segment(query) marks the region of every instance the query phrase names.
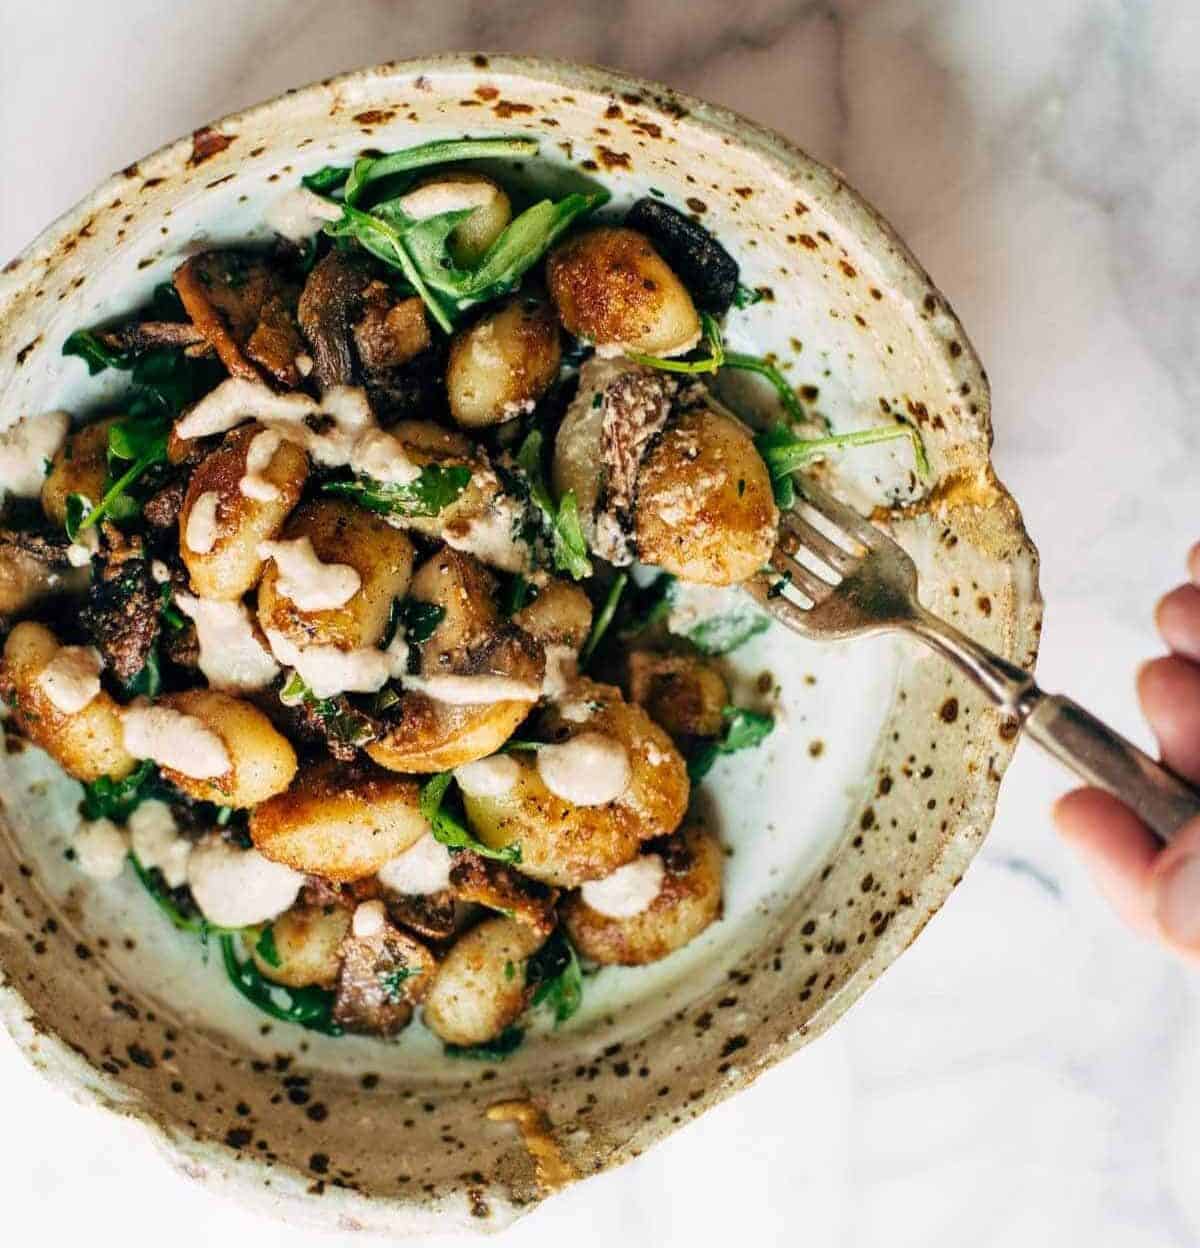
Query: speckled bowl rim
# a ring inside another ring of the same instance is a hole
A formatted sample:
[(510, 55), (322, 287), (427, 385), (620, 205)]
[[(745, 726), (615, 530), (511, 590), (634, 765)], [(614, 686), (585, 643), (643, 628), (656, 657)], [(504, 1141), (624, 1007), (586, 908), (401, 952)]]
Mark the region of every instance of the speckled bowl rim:
[[(195, 136), (210, 129), (236, 132), (244, 122), (278, 110), (305, 109), (347, 87), (370, 83), (378, 87), (431, 72), (524, 76), (548, 85), (606, 94), (636, 94), (644, 110), (671, 118), (685, 111), (690, 122), (737, 148), (750, 150), (797, 186), (806, 177), (830, 181), (846, 215), (896, 295), (938, 317), (930, 335), (938, 341), (947, 373), (975, 393), (972, 418), (991, 449), (990, 395), (985, 371), (959, 321), (915, 257), (887, 221), (842, 179), (840, 172), (814, 160), (785, 137), (738, 114), (659, 84), (602, 66), (548, 58), (484, 53), (448, 53), (381, 64), (325, 79), (226, 116), (155, 151), (132, 166), (159, 176), (182, 171), (193, 157)], [(80, 1057), (30, 1011), (17, 985), (0, 973), (0, 1019), (33, 1066), (81, 1103), (101, 1106), (144, 1126), (175, 1168), (248, 1206), (318, 1228), (417, 1234), (443, 1232), (456, 1227), (501, 1230), (509, 1218), (480, 1225), (448, 1217), (448, 1210), (348, 1190), (328, 1193), (322, 1203), (305, 1196), (305, 1177), (270, 1170), (274, 1184), (269, 1195), (261, 1182), (269, 1169), (258, 1159), (194, 1137), (157, 1117), (140, 1095)], [(753, 1082), (760, 1073), (830, 1026), (913, 940), (946, 900), (981, 843), (994, 812), (997, 790), (981, 785), (943, 844), (940, 858), (920, 883), (919, 899), (902, 921), (894, 922), (869, 956), (808, 1022), (769, 1046), (762, 1059), (740, 1072), (738, 1079), (708, 1089), (698, 1108), (706, 1109)], [(39, 268), (125, 185), (128, 172), (118, 172), (58, 218), (0, 271), (0, 331), (14, 337), (13, 310)], [(987, 463), (983, 474), (1029, 562), (1031, 580), (1015, 614), (1030, 643), (1029, 662), (1034, 658), (1042, 601), (1037, 586), (1037, 556), (1014, 503)], [(607, 1170), (632, 1158), (629, 1149), (616, 1147), (602, 1167)], [(1002, 773), (1013, 747), (1003, 742), (997, 745), (996, 769)], [(656, 1123), (652, 1139), (661, 1140), (675, 1129), (669, 1122)]]

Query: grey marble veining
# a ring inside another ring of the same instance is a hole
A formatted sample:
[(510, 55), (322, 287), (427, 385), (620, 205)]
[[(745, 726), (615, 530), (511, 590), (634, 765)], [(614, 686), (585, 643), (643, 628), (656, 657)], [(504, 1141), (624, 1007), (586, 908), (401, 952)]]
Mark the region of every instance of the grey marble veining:
[[(1192, 0), (899, 0), (571, 3), (390, 3), (385, 0), (108, 0), (6, 0), (0, 8), (0, 254), (9, 255), (104, 174), (201, 121), (334, 71), (429, 50), (475, 48), (539, 52), (618, 65), (734, 107), (777, 128), (840, 169), (896, 224), (958, 310), (993, 379), (997, 467), (1020, 501), (1043, 556), (1043, 587), (1049, 605), (1041, 675), (1140, 736), (1131, 679), (1136, 663), (1157, 649), (1149, 618), (1154, 598), (1180, 578), (1184, 549), (1200, 535), (1200, 421), (1200, 7)], [(1106, 1248), (1183, 1248), (1200, 1240), (1200, 1006), (1196, 976), (1125, 933), (1051, 834), (1046, 807), (1065, 782), (1049, 764), (1022, 749), (1006, 783), (993, 835), (958, 892), (913, 948), (834, 1032), (631, 1167), (571, 1191), (508, 1236), (514, 1244), (736, 1242), (937, 1248), (1090, 1244)], [(8, 1234), (60, 1243), (119, 1217), (129, 1245), (222, 1243), (295, 1244), (309, 1239), (222, 1205), (163, 1169), (139, 1135), (48, 1091), (0, 1040), (5, 1122), (22, 1124), (0, 1134)]]

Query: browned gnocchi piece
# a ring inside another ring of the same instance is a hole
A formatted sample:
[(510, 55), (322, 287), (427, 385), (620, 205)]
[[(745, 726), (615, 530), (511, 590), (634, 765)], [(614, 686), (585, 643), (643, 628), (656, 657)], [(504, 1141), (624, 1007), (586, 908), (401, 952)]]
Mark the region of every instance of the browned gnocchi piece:
[(287, 790), (258, 805), (250, 818), (250, 833), (256, 847), (267, 858), (334, 881), (348, 882), (373, 876), (385, 863), (406, 851), (428, 831), (428, 824), (419, 811), (419, 784), (370, 765), (345, 765), (330, 759), (305, 768)]
[(767, 563), (775, 542), (779, 518), (768, 472), (747, 430), (737, 419), (706, 401), (682, 413), (646, 455), (639, 472), (635, 515), (637, 556), (640, 561), (663, 568), (683, 580), (712, 585), (728, 585), (747, 580)]
[(626, 227), (600, 226), (576, 234), (553, 250), (547, 262), (547, 285), (562, 321), (568, 332), (586, 339), (605, 351), (630, 351), (663, 357), (687, 351), (699, 341), (701, 330), (699, 315), (687, 290), (645, 236)]
[(41, 493), (42, 508), (48, 518), (60, 527), (65, 523), (68, 496), (77, 492), (95, 505), (102, 498), (108, 474), (107, 449), (109, 430), (121, 417), (113, 416), (89, 424), (69, 434), (52, 459), (50, 470), (43, 483)]
[[(308, 459), (301, 447), (280, 439), (265, 467), (256, 474), (247, 469), (247, 456), (256, 438), (265, 432), (253, 424), (232, 431), (217, 450), (207, 456), (192, 472), (179, 520), (180, 554), (186, 566), (195, 592), (202, 597), (232, 601), (238, 599), (257, 584), (265, 563), (258, 550), (259, 544), (276, 536), (299, 499), (308, 475)], [(252, 497), (243, 492), (242, 483), (249, 473), (260, 477), (267, 488), (259, 490), (260, 497)]]
[(574, 893), (564, 902), (563, 921), (574, 947), (587, 959), (601, 964), (642, 965), (660, 960), (689, 943), (721, 915), (723, 854), (715, 836), (697, 826), (685, 829), (655, 851), (662, 864), (660, 888), (650, 903), (637, 913), (614, 917), (591, 907), (582, 893)]
[(272, 921), (271, 930), (275, 959), (270, 961), (260, 950), (260, 939), (248, 942), (255, 963), (262, 974), (273, 982), (296, 988), (310, 986), (331, 988), (336, 984), (341, 964), (341, 946), (350, 929), (352, 912), (349, 907), (340, 905), (319, 906), (297, 904)]
[(693, 654), (635, 650), (626, 657), (630, 700), (644, 708), (653, 720), (675, 737), (715, 737), (722, 731), (723, 711), (730, 699), (726, 682), (716, 666)]
[(533, 410), (534, 405), (556, 378), (561, 359), (558, 322), (551, 307), (543, 301), (519, 295), (453, 336), (445, 378), (451, 414), (460, 426), (473, 429), (499, 424)]
[(690, 791), (685, 763), (669, 737), (640, 707), (625, 704), (618, 689), (581, 679), (565, 699), (542, 714), (537, 730), (548, 740), (560, 745), (586, 733), (614, 740), (623, 749), (628, 767), (628, 785), (615, 799), (597, 805), (581, 805), (554, 794), (544, 781), (536, 755), (524, 752), (513, 754), (514, 782), (501, 792), (464, 792), (464, 805), (472, 828), (481, 841), (494, 848), (520, 845), (520, 871), (547, 884), (570, 888), (607, 875), (635, 856), (642, 841), (671, 834), (684, 816)]
[(458, 224), (451, 233), (448, 240), (452, 259), (460, 267), (472, 267), (478, 263), (511, 220), (511, 201), (501, 186), (491, 178), (472, 170), (451, 170), (423, 179), (404, 198), (406, 210), (412, 215), (423, 217), (442, 212), (471, 209), (473, 214)]
[(545, 937), (533, 927), (505, 916), (485, 920), (456, 941), (434, 974), (424, 1004), (424, 1022), (444, 1042), (467, 1046), (480, 1044), (495, 1038), (518, 1018), (528, 1005), (534, 991), (526, 982), (527, 960), (543, 945)]
[(0, 666), (0, 687), (12, 706), (13, 720), (24, 736), (47, 752), (70, 775), (86, 783), (108, 776), (118, 780), (133, 770), (136, 761), (125, 747), (120, 706), (101, 688), (78, 710), (66, 711), (53, 699), (41, 677), (63, 649), (53, 631), (41, 624), (29, 621), (17, 624), (7, 637)]
[(284, 544), (308, 539), (317, 563), (352, 569), (360, 582), (346, 601), (336, 607), (306, 609), (294, 599), (321, 589), (327, 574), (319, 568), (293, 582), (280, 570), (279, 559), (273, 558), (263, 572), (257, 595), (258, 618), (261, 628), (281, 632), (296, 646), (329, 645), (346, 650), (375, 646), (384, 636), (395, 600), (405, 596), (412, 573), (413, 547), (408, 537), (377, 515), (346, 501), (319, 499), (303, 504), (288, 520), (277, 540)]

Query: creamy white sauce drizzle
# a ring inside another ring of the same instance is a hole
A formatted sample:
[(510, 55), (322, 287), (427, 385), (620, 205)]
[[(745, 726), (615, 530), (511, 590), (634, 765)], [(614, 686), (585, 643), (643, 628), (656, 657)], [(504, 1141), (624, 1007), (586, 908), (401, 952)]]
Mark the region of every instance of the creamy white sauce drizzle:
[(375, 692), (390, 680), (403, 675), (407, 667), (408, 648), (400, 628), (386, 650), (367, 648), (344, 651), (330, 645), (298, 647), (284, 633), (268, 628), (266, 634), (273, 653), (282, 665), (293, 668), (316, 697), (327, 698), (342, 692)]
[(351, 931), (357, 939), (370, 939), (383, 933), (386, 926), (386, 910), (383, 902), (379, 900), (371, 900), (360, 903), (356, 908), (352, 918)]
[(280, 489), (263, 476), (283, 440), (282, 435), (276, 429), (264, 429), (254, 436), (246, 450), (245, 464), (246, 470), (238, 485), (241, 494), (256, 501), (265, 502), (273, 501), (280, 497)]
[(263, 217), (265, 224), (281, 236), (294, 242), (302, 242), (313, 236), (328, 222), (336, 220), (342, 215), (340, 206), (304, 187), (297, 187), (286, 192), (267, 207)]
[(532, 683), (498, 675), (465, 675), (440, 674), (431, 676), (404, 675), (404, 687), (424, 694), (433, 700), (453, 705), (485, 705), (508, 701), (536, 702), (542, 694), (540, 686)]
[[(100, 549), (99, 536), (94, 525), (77, 534), (76, 540), (69, 545), (66, 552), (68, 563), (73, 567), (81, 567), (88, 566)], [(90, 500), (86, 500), (89, 509), (91, 505)]]
[(174, 600), (180, 611), (194, 621), (200, 653), (199, 666), (212, 688), (237, 692), (259, 690), (270, 684), (279, 673), (280, 668), (258, 638), (248, 610), (243, 603), (200, 598), (186, 593), (176, 593)]
[(449, 887), (451, 858), (447, 849), (428, 832), (403, 854), (389, 861), (378, 871), (378, 879), (383, 886), (401, 895), (426, 895), (439, 892)]
[(100, 691), (101, 656), (94, 647), (74, 646), (61, 646), (37, 677), (38, 686), (57, 710), (68, 715), (79, 713), (93, 701)]
[(199, 718), (165, 706), (135, 704), (124, 709), (123, 717), (123, 737), (126, 750), (137, 759), (150, 759), (193, 779), (212, 779), (226, 774), (232, 765), (224, 741)]
[[(518, 501), (507, 495), (497, 494), (490, 501), (485, 511), (464, 522), (456, 520), (444, 528), (441, 535), (447, 546), (473, 555), (484, 563), (504, 571), (515, 573), (528, 570), (530, 563), (528, 546), (514, 535), (521, 518), (521, 510)], [(483, 485), (483, 478), (481, 473), (477, 478)]]
[(23, 418), (0, 435), (0, 487), (14, 496), (31, 498), (39, 496), (47, 473), (47, 462), (52, 459), (64, 440), (70, 425), (70, 417), (66, 412), (53, 411)]
[(170, 580), (170, 572), (168, 566), (162, 560), (153, 560), (150, 565), (150, 569), (152, 580), (157, 584), (164, 584)]
[(511, 755), (497, 754), (460, 765), (454, 769), (454, 777), (463, 793), (469, 796), (486, 797), (497, 797), (508, 793), (516, 783), (520, 773), (520, 766)]
[(185, 540), (189, 549), (199, 554), (206, 554), (211, 552), (216, 543), (218, 535), (217, 511), (220, 501), (219, 495), (214, 491), (204, 491), (195, 501), (189, 513), (185, 531)]
[(115, 880), (121, 874), (129, 847), (125, 832), (106, 818), (81, 824), (74, 838), (75, 864), (86, 875), (93, 879), (105, 882)]
[(304, 875), (286, 866), (266, 859), (255, 849), (242, 850), (214, 835), (207, 838), (194, 848), (188, 861), (187, 880), (197, 905), (210, 922), (221, 927), (246, 927), (273, 919), (292, 905), (304, 883)]
[(274, 561), (278, 570), (275, 589), (280, 596), (292, 602), (303, 611), (317, 611), (334, 609), (345, 605), (361, 587), (361, 578), (357, 570), (347, 564), (323, 563), (316, 554), (310, 538), (304, 537), (298, 539), (261, 542), (256, 549), (260, 559)]
[(623, 745), (613, 737), (595, 732), (584, 732), (560, 745), (546, 745), (537, 751), (537, 770), (545, 786), (557, 796), (578, 806), (599, 806), (619, 798), (628, 788), (631, 778), (631, 769), (627, 753)]
[(578, 651), (570, 646), (558, 644), (548, 644), (544, 646), (545, 656), (545, 673), (542, 689), (543, 696), (553, 701), (561, 699), (578, 678)]
[(392, 434), (376, 429), (369, 429), (358, 438), (351, 452), (350, 464), (354, 471), (384, 483), (395, 484), (410, 484), (420, 477), (422, 468), (410, 459), (402, 442)]
[(648, 854), (639, 857), (600, 880), (583, 883), (580, 891), (583, 902), (599, 914), (616, 919), (631, 918), (647, 910), (661, 892), (665, 871), (663, 859), (658, 854)]
[(171, 809), (166, 803), (151, 799), (141, 803), (130, 816), (127, 823), (133, 851), (144, 868), (160, 870), (168, 887), (177, 888), (187, 882), (187, 868), (193, 844), (180, 835)]

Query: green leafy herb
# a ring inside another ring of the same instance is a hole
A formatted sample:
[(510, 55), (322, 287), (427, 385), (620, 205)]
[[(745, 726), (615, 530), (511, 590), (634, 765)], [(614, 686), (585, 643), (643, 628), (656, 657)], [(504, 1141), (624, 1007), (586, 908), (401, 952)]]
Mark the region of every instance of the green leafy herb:
[(806, 414), (793, 388), (787, 379), (774, 364), (764, 358), (744, 353), (727, 351), (723, 360), (724, 367), (755, 373), (765, 378), (774, 388), (790, 420), (800, 423), (806, 419)]
[(521, 158), (535, 155), (538, 149), (538, 141), (531, 139), (490, 138), (484, 139), (437, 140), (377, 157), (361, 157), (349, 172), (345, 182), (345, 199), (352, 204), (357, 203), (366, 188), (387, 178), (435, 165), (484, 158)]
[(510, 579), (505, 587), (502, 602), (503, 612), (507, 619), (512, 617), (537, 596), (537, 587), (521, 574), (516, 572)]
[(352, 238), (378, 258), (401, 271), (442, 329), (451, 333), (457, 316), (472, 306), (491, 300), (515, 288), (526, 271), (536, 263), (572, 222), (608, 199), (607, 191), (588, 195), (573, 193), (556, 202), (542, 199), (510, 222), (473, 269), (458, 269), (450, 253), (449, 236), (475, 209), (446, 212), (418, 221), (407, 215), (399, 199), (382, 202), (366, 213), (353, 206), (348, 187), (347, 201), (342, 206), (342, 217), (326, 226), (325, 232), (335, 238)]
[(769, 617), (755, 608), (752, 602), (744, 596), (739, 596), (739, 600), (732, 602), (728, 611), (704, 618), (681, 634), (707, 655), (720, 655), (729, 653), (768, 628), (770, 623)]
[(377, 734), (376, 726), (368, 716), (359, 711), (345, 698), (317, 698), (297, 671), (293, 671), (289, 679), (279, 693), (280, 701), (287, 705), (294, 705), (302, 701), (309, 705), (320, 719), (331, 737), (352, 746), (359, 747), (375, 739)]
[(541, 516), (551, 542), (551, 554), (555, 568), (568, 573), (575, 581), (590, 576), (593, 570), (587, 551), (587, 544), (582, 530), (576, 498), (573, 491), (567, 491), (556, 505), (547, 485), (543, 465), (543, 433), (535, 428), (527, 435), (516, 456), (517, 464), (525, 475), (531, 500)]
[(92, 820), (106, 818), (118, 823), (123, 823), (142, 801), (151, 796), (157, 780), (157, 769), (152, 760), (143, 760), (129, 775), (119, 780), (104, 776), (85, 785), (82, 811), (85, 819)]
[(415, 645), (421, 645), (428, 641), (446, 614), (445, 608), (439, 605), (410, 598), (404, 600), (400, 605), (400, 619), (404, 626), (406, 640)]
[(383, 972), (378, 975), (378, 982), (390, 1003), (398, 1003), (404, 998), (403, 985), (406, 980), (422, 973), (417, 969), (407, 966), (400, 966)]
[(181, 631), (186, 625), (186, 619), (173, 602), (173, 588), (170, 581), (164, 581), (160, 590), (160, 613), (166, 625), (174, 631)]
[(234, 808), (227, 806), (219, 806), (215, 818), (217, 826), (222, 827), (228, 826), (234, 814)]
[(735, 307), (742, 309), (758, 303), (764, 298), (763, 292), (757, 289), (747, 287), (739, 282), (736, 288), (733, 301)]
[(471, 481), (471, 468), (465, 465), (442, 466), (436, 463), (424, 466), (417, 480), (407, 484), (379, 482), (367, 477), (359, 477), (355, 480), (329, 482), (322, 487), (324, 492), (346, 497), (366, 509), (383, 514), (411, 518), (435, 516), (456, 501)]
[(512, 1054), (523, 1042), (525, 1033), (522, 1028), (512, 1025), (507, 1028), (492, 1040), (479, 1045), (465, 1046), (448, 1043), (444, 1044), (444, 1052), (447, 1057), (494, 1062), (502, 1061)]
[(785, 425), (777, 425), (756, 437), (755, 444), (770, 473), (777, 501), (781, 507), (790, 507), (796, 498), (791, 473), (833, 451), (907, 438), (911, 443), (918, 473), (926, 479), (931, 473), (920, 435), (913, 426), (898, 422), (894, 424), (841, 434), (832, 434), (814, 438), (801, 438)]
[(708, 347), (707, 353), (696, 359), (689, 360), (659, 357), (631, 352), (627, 353), (628, 357), (637, 363), (663, 371), (685, 374), (717, 373), (727, 360), (719, 325), (708, 313), (701, 312), (700, 317), (704, 338)]
[(579, 655), (580, 666), (585, 667), (594, 653), (601, 640), (609, 628), (616, 613), (620, 600), (629, 581), (629, 574), (623, 571), (614, 580), (602, 606), (594, 621), (588, 637)]
[(771, 715), (733, 706), (725, 706), (722, 712), (724, 723), (722, 734), (718, 739), (704, 744), (688, 759), (688, 774), (693, 784), (697, 784), (707, 773), (720, 755), (733, 753), (759, 745), (774, 729), (774, 721)]
[(419, 799), (420, 812), (430, 825), (434, 838), (451, 850), (468, 849), (482, 856), (506, 863), (519, 864), (521, 860), (520, 844), (513, 844), (496, 849), (483, 843), (473, 836), (457, 813), (447, 808), (445, 801), (454, 779), (452, 772), (442, 772), (431, 777), (421, 789)]
[(85, 361), (90, 375), (95, 375), (109, 368), (126, 369), (132, 367), (133, 356), (129, 353), (115, 350), (105, 345), (92, 330), (78, 330), (69, 335), (63, 344), (62, 351), (63, 356), (77, 356)]
[(233, 934), (226, 933), (221, 936), (222, 957), (227, 976), (239, 993), (260, 1010), (277, 1019), (294, 1023), (304, 1028), (333, 1036), (342, 1035), (342, 1028), (333, 1021), (334, 993), (318, 987), (291, 988), (273, 983), (264, 978), (252, 960), (240, 961), (235, 947)]
[(325, 166), (301, 178), (301, 182), (304, 187), (318, 194), (327, 196), (345, 183), (351, 171), (349, 167)]
[(279, 968), (282, 964), (282, 959), (277, 948), (274, 932), (273, 925), (267, 924), (262, 930), (255, 944), (255, 951), (271, 968)]
[(122, 685), (125, 693), (128, 698), (143, 696), (153, 701), (158, 695), (162, 686), (160, 662), (156, 643), (147, 652), (145, 663), (141, 670)]
[(510, 960), (505, 963), (504, 969), (505, 979), (511, 981), (515, 976), (515, 964)]
[(66, 499), (64, 526), (66, 534), (71, 542), (75, 541), (85, 519), (92, 509), (92, 504), (86, 496), (79, 493), (70, 493)]
[(574, 1015), (581, 1006), (583, 994), (582, 975), (577, 955), (572, 945), (560, 930), (556, 930), (539, 950), (529, 958), (526, 968), (526, 983), (536, 987), (532, 1000), (534, 1005), (546, 1004), (554, 1015), (556, 1027)]

